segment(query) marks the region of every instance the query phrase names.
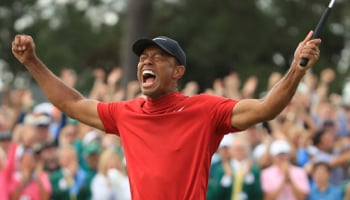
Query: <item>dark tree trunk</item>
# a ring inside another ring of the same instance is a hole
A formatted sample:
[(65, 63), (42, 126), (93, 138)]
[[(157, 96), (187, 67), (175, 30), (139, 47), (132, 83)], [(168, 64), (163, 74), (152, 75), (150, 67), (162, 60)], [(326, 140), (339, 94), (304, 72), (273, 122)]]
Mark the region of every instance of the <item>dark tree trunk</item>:
[(134, 41), (141, 37), (147, 36), (148, 30), (148, 26), (152, 11), (153, 0), (130, 0), (127, 10), (126, 20), (123, 37), (122, 43), (121, 58), (121, 62), (123, 70), (123, 81), (122, 83), (125, 88), (128, 82), (132, 80), (136, 80), (137, 62), (138, 57), (134, 55), (131, 49), (131, 46)]

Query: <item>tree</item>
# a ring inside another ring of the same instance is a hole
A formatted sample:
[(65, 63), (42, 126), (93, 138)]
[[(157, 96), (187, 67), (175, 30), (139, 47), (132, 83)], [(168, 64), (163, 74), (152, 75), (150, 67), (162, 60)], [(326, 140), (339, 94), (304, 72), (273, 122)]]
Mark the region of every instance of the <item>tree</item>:
[(122, 2), (125, 0), (107, 2), (97, 1), (75, 1), (71, 0), (63, 1), (39, 1), (35, 0), (29, 1), (10, 1), (6, 0), (1, 2), (0, 24), (3, 28), (0, 35), (1, 39), (0, 51), (1, 55), (10, 67), (7, 68), (16, 73), (25, 69), (14, 59), (10, 50), (12, 40), (15, 34), (20, 33), (30, 34), (36, 42), (36, 49), (39, 56), (48, 66), (52, 70), (57, 73), (64, 67), (74, 68), (80, 75), (79, 84), (82, 90), (88, 89), (89, 85), (86, 81), (93, 67), (102, 67), (108, 70), (119, 63), (119, 47), (121, 28), (118, 24), (119, 15), (123, 9)]
[[(26, 10), (31, 8), (35, 1), (36, 0), (30, 0), (23, 2), (19, 0), (2, 0), (0, 3), (0, 28), (1, 26), (0, 33), (0, 40), (1, 42), (0, 47), (0, 51), (1, 59), (5, 66), (17, 67), (19, 66), (14, 64), (14, 59), (10, 50), (11, 46), (12, 39), (15, 34), (19, 33), (18, 29), (25, 25), (26, 21), (24, 21), (27, 14)], [(31, 19), (28, 19), (27, 23), (30, 23)]]
[[(185, 49), (187, 53), (188, 66), (186, 70), (185, 81), (192, 80), (198, 81), (203, 89), (210, 87), (214, 79), (223, 77), (231, 71), (237, 71), (242, 75), (259, 73), (267, 70), (263, 66), (271, 63), (271, 57), (266, 49), (272, 42), (265, 39), (272, 36), (273, 32), (273, 25), (269, 23), (270, 17), (259, 9), (254, 1), (239, 1), (225, 0), (218, 2), (210, 0), (194, 0), (190, 1), (179, 1), (171, 6), (166, 2), (158, 4), (156, 15), (152, 24), (153, 32), (159, 34), (166, 34), (178, 39)], [(252, 69), (253, 66), (257, 68)]]
[(124, 88), (129, 81), (136, 79), (136, 75), (137, 67), (136, 57), (130, 51), (132, 43), (137, 39), (141, 37), (146, 37), (148, 32), (148, 26), (152, 12), (153, 0), (130, 0), (127, 9), (124, 29), (123, 40), (121, 48), (122, 48), (121, 54), (121, 62), (123, 70), (124, 76), (123, 82)]
[[(10, 43), (15, 33), (20, 32), (31, 34), (37, 42), (37, 50), (43, 60), (54, 72), (58, 72), (62, 66), (68, 66), (76, 69), (80, 76), (80, 80), (86, 80), (92, 68), (98, 66), (108, 70), (116, 65), (121, 65), (124, 69), (124, 87), (129, 80), (135, 80), (137, 58), (131, 51), (131, 44), (138, 38), (143, 36), (152, 37), (160, 35), (167, 35), (178, 40), (186, 51), (188, 64), (183, 82), (193, 80), (198, 81), (203, 89), (210, 87), (214, 79), (223, 77), (231, 71), (237, 71), (243, 79), (249, 75), (259, 75), (261, 82), (265, 82), (265, 78), (273, 71), (285, 71), (288, 67), (297, 43), (304, 38), (307, 32), (314, 28), (327, 5), (323, 0), (288, 0), (284, 1), (274, 0), (269, 1), (259, 0), (252, 1), (224, 0), (219, 1), (209, 0), (156, 0), (76, 1), (72, 0), (62, 1), (53, 1), (45, 7), (35, 2), (51, 2), (33, 0), (29, 1), (5, 0), (0, 2), (0, 24), (2, 28), (0, 32), (0, 56), (9, 64), (14, 71), (23, 69), (13, 58), (10, 51)], [(324, 67), (335, 66), (340, 58), (340, 51), (344, 48), (341, 63), (348, 58), (347, 53), (349, 36), (343, 35), (350, 31), (338, 32), (347, 24), (349, 3), (345, 1), (337, 1), (333, 9), (342, 10), (332, 12), (321, 34), (323, 41), (321, 47), (322, 55), (314, 72), (320, 72)], [(109, 15), (114, 15), (118, 20), (113, 24), (104, 23), (104, 19)], [(80, 84), (85, 88), (90, 88), (86, 81)], [(123, 3), (129, 7), (115, 6)], [(24, 24), (21, 30), (14, 28)], [(274, 58), (278, 56), (278, 63)], [(258, 85), (264, 87), (264, 83)]]
[[(237, 71), (244, 79), (248, 75), (257, 75), (263, 83), (266, 77), (273, 71), (283, 71), (287, 70), (298, 42), (304, 38), (308, 31), (314, 28), (327, 5), (321, 0), (304, 1), (298, 0), (278, 1), (280, 0), (266, 1), (262, 0), (252, 1), (224, 0), (219, 2), (211, 0), (194, 0), (188, 1), (181, 0), (177, 1), (157, 1), (150, 32), (154, 35), (165, 34), (177, 38), (184, 47), (187, 53), (188, 63), (185, 80), (197, 80), (203, 88), (209, 87), (214, 79), (226, 75), (230, 71)], [(322, 55), (314, 71), (318, 72), (325, 68), (334, 65), (333, 58), (337, 56), (342, 46), (342, 37), (331, 31), (331, 23), (327, 23), (321, 35), (324, 39), (321, 47)], [(336, 11), (328, 21), (335, 21), (340, 18)], [(275, 55), (280, 55), (284, 59), (278, 63), (273, 60)]]

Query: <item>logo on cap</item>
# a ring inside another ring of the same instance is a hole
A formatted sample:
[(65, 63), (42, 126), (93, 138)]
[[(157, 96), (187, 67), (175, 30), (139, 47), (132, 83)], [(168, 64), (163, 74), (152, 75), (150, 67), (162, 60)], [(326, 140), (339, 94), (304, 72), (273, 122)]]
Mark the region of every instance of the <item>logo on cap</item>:
[(165, 40), (166, 42), (166, 39), (165, 38), (157, 37), (158, 38), (154, 38), (153, 41), (156, 40)]

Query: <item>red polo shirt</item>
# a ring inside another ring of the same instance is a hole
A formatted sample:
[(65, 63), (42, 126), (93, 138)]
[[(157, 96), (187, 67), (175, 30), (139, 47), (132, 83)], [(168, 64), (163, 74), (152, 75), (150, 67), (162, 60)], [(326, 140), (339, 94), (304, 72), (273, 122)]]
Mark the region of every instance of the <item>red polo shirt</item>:
[(140, 98), (129, 101), (98, 104), (98, 112), (106, 132), (120, 135), (125, 153), (133, 200), (180, 200), (185, 199), (206, 200), (206, 195), (209, 169), (212, 155), (217, 149), (224, 134), (236, 131), (230, 124), (231, 112), (237, 101), (225, 98), (203, 94), (190, 97), (185, 96), (180, 93), (174, 93), (156, 100)]

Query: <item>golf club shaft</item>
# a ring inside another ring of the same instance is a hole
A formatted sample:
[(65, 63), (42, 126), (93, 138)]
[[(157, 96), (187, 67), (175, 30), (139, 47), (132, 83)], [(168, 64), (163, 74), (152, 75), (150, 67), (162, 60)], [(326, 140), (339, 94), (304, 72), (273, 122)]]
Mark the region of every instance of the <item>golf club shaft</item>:
[[(325, 23), (329, 15), (331, 10), (334, 3), (334, 0), (332, 0), (329, 5), (328, 7), (323, 14), (320, 19), (315, 29), (313, 34), (312, 39), (318, 38), (319, 34)], [(301, 62), (300, 63), (301, 66), (305, 67), (307, 65), (308, 61), (308, 59), (306, 58), (302, 58)]]

